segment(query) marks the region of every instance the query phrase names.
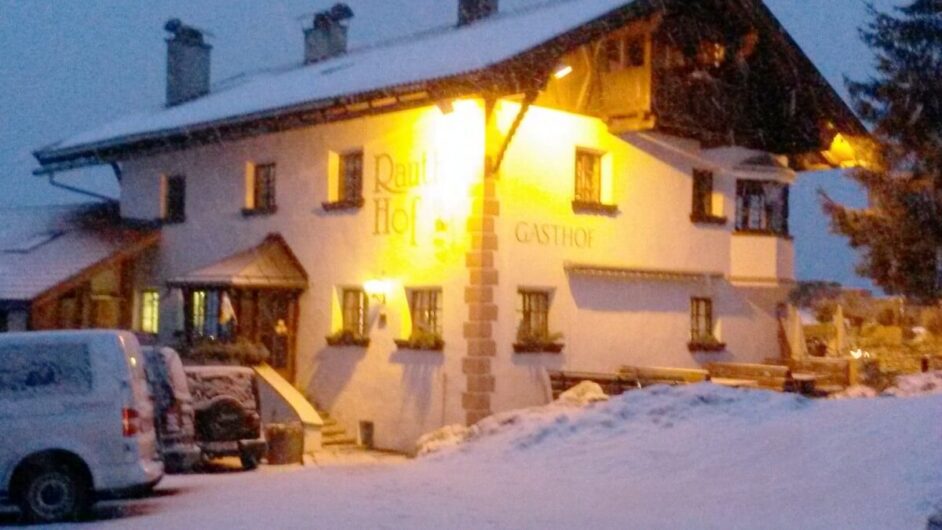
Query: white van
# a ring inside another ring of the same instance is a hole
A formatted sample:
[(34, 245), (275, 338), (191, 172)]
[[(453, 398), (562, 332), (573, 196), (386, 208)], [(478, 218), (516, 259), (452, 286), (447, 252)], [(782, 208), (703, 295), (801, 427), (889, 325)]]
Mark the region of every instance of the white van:
[(91, 331), (62, 331), (0, 334), (0, 501), (15, 501), (28, 521), (45, 522), (78, 518), (101, 494), (119, 495), (150, 489), (164, 476), (153, 424), (153, 409), (144, 373), (144, 359), (136, 337), (127, 331)]

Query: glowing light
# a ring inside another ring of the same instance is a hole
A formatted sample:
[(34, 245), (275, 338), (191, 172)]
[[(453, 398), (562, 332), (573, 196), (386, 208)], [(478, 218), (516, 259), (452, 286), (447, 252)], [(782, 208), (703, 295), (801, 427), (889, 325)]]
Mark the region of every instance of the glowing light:
[(854, 167), (858, 165), (858, 158), (853, 146), (843, 134), (839, 133), (834, 137), (828, 150), (823, 153), (826, 160), (834, 166), (846, 168)]
[(560, 64), (554, 72), (553, 75), (556, 79), (562, 79), (566, 77), (571, 74), (573, 70), (572, 66), (564, 64)]
[(863, 358), (870, 358), (871, 356), (869, 352), (865, 351), (860, 348), (855, 349), (850, 351), (851, 357), (857, 360)]
[(385, 278), (369, 280), (364, 284), (364, 291), (372, 298), (376, 299), (379, 303), (384, 304), (386, 303), (386, 299), (392, 290), (392, 281)]

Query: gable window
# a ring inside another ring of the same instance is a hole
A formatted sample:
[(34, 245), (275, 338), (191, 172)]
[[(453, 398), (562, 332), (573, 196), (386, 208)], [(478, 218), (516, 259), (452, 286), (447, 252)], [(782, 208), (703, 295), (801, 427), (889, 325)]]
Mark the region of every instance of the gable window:
[(604, 153), (586, 148), (577, 148), (575, 157), (573, 210), (578, 213), (594, 213), (611, 214), (617, 212), (617, 206), (603, 203), (607, 198), (605, 193), (606, 179), (603, 164), (605, 158)]
[(332, 185), (330, 201), (323, 203), (324, 210), (336, 210), (360, 208), (364, 205), (363, 189), (364, 155), (362, 149), (341, 154), (331, 154), (331, 160), (330, 178)]
[(737, 184), (736, 223), (736, 232), (773, 235), (787, 237), (789, 233), (788, 222), (788, 208), (789, 188), (786, 184), (772, 181), (752, 180), (739, 180)]
[(139, 328), (141, 332), (146, 333), (154, 334), (158, 333), (159, 327), (159, 292), (154, 289), (149, 289), (141, 292), (140, 303), (140, 324)]
[(248, 164), (247, 179), (246, 207), (242, 212), (246, 215), (271, 214), (277, 210), (276, 199), (276, 166), (273, 162), (268, 164)]
[(182, 223), (185, 221), (186, 191), (186, 184), (185, 177), (180, 175), (166, 177), (166, 182), (164, 202), (165, 206), (164, 215), (164, 222), (169, 224), (178, 223)]
[(438, 288), (425, 288), (423, 289), (413, 289), (408, 292), (408, 297), (412, 328), (409, 340), (396, 340), (397, 346), (401, 348), (432, 350), (441, 350), (445, 344), (442, 338), (442, 291)]
[(712, 171), (696, 169), (693, 172), (692, 209), (691, 220), (696, 223), (725, 224), (726, 220), (715, 207), (713, 198), (714, 186), (714, 175)]
[(713, 304), (712, 299), (704, 297), (693, 297), (690, 303), (690, 341), (688, 345), (691, 351), (722, 351), (726, 347), (716, 337), (714, 329), (714, 323)]

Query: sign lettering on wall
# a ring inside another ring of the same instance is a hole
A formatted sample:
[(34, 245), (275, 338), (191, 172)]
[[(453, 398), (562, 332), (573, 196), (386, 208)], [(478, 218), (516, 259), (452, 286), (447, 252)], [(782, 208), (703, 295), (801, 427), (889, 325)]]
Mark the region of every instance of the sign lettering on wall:
[(373, 187), (374, 219), (374, 236), (396, 235), (406, 237), (413, 246), (417, 246), (417, 218), (422, 198), (416, 191), (421, 187), (435, 183), (437, 178), (437, 159), (424, 152), (417, 158), (404, 161), (396, 161), (390, 154), (384, 153), (374, 156), (374, 183)]
[(534, 245), (584, 249), (591, 249), (593, 245), (593, 230), (589, 229), (546, 223), (519, 222), (515, 227), (515, 237), (517, 242)]

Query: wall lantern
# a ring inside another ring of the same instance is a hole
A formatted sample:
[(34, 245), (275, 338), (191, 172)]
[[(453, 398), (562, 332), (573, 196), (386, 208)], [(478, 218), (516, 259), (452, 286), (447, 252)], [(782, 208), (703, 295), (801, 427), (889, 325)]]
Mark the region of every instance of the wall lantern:
[(364, 285), (364, 290), (371, 299), (384, 306), (392, 289), (392, 284), (391, 280), (383, 278), (384, 279), (378, 279), (368, 280)]
[(565, 78), (573, 72), (572, 66), (562, 63), (561, 63), (554, 69), (553, 75), (557, 80)]

